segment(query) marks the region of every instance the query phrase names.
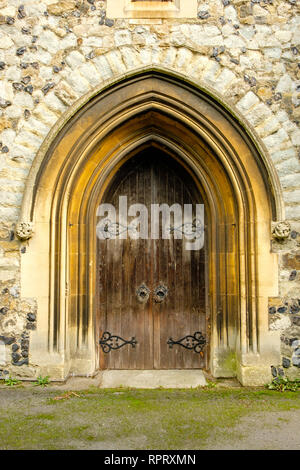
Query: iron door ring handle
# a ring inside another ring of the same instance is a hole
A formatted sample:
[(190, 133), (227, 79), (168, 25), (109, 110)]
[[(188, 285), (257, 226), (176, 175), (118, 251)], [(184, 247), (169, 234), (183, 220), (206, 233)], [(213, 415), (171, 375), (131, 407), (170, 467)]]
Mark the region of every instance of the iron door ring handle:
[(161, 284), (154, 290), (154, 301), (157, 303), (162, 303), (165, 299), (167, 297), (168, 291), (167, 287)]
[(150, 294), (150, 289), (144, 284), (143, 284), (137, 288), (136, 293), (137, 298), (139, 302), (144, 303), (145, 303), (148, 301)]

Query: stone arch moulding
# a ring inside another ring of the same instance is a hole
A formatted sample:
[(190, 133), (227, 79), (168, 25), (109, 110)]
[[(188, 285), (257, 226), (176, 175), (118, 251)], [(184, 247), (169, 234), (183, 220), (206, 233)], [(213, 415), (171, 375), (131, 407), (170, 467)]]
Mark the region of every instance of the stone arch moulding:
[(162, 70), (151, 69), (137, 71), (111, 83), (80, 103), (77, 109), (61, 122), (36, 158), (29, 177), (23, 203), (21, 221), (33, 223), (34, 233), (21, 260), (21, 275), (22, 297), (36, 297), (38, 305), (38, 323), (31, 340), (31, 362), (54, 379), (62, 380), (69, 374), (85, 375), (94, 373), (98, 366), (97, 333), (95, 329), (96, 257), (96, 210), (106, 189), (117, 171), (126, 160), (148, 146), (156, 146), (176, 159), (189, 170), (203, 195), (207, 206), (209, 247), (208, 259), (210, 332), (210, 370), (214, 376), (237, 376), (243, 384), (263, 384), (270, 378), (270, 367), (279, 357), (279, 334), (268, 330), (268, 297), (277, 295), (278, 283), (278, 258), (270, 249), (271, 221), (282, 219), (282, 208), (278, 183), (273, 167), (237, 114), (231, 112), (211, 93), (181, 77)]

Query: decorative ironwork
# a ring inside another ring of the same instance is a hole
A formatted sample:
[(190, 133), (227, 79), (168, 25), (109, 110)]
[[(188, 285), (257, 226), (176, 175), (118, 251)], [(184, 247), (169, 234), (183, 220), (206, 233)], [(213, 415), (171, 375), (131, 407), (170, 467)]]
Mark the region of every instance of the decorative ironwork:
[(198, 331), (193, 334), (195, 335), (188, 335), (176, 341), (171, 338), (167, 341), (169, 348), (173, 348), (174, 345), (178, 345), (184, 347), (185, 349), (192, 350), (197, 353), (202, 353), (204, 348), (206, 344), (206, 340), (202, 333)]
[(200, 219), (194, 219), (193, 222), (190, 222), (182, 224), (176, 227), (172, 226), (169, 227), (169, 232), (174, 234), (176, 232), (180, 233), (180, 234), (185, 236), (190, 239), (192, 238), (197, 239), (198, 239), (203, 235), (204, 229), (204, 225), (201, 221)]
[(144, 284), (142, 284), (136, 291), (137, 299), (138, 297), (139, 302), (144, 303), (148, 301), (150, 293), (150, 289)]
[(134, 349), (137, 343), (134, 336), (128, 341), (116, 335), (113, 335), (109, 332), (104, 332), (101, 339), (100, 338), (99, 343), (104, 353), (108, 353), (112, 350), (117, 350), (126, 345), (126, 344), (130, 344)]
[[(98, 236), (102, 239), (114, 239), (122, 234), (127, 232), (133, 238), (140, 238), (140, 225), (135, 219), (127, 225), (117, 222), (113, 221), (108, 218), (104, 218), (97, 226), (97, 232)], [(203, 222), (199, 219), (195, 219), (191, 222), (187, 222), (177, 226), (166, 226), (166, 233), (173, 234), (177, 233), (180, 234), (179, 238), (183, 238), (181, 237), (184, 236), (189, 239), (199, 239), (203, 236), (204, 230), (204, 226)]]
[(156, 303), (160, 303), (163, 302), (167, 295), (168, 291), (167, 287), (164, 286), (164, 285), (160, 285), (155, 289), (153, 298)]
[(134, 221), (131, 224), (127, 225), (118, 222), (114, 222), (109, 219), (104, 219), (97, 225), (97, 232), (101, 239), (114, 239), (123, 233), (127, 232), (131, 234), (132, 238), (138, 238), (139, 233), (138, 229), (140, 225)]

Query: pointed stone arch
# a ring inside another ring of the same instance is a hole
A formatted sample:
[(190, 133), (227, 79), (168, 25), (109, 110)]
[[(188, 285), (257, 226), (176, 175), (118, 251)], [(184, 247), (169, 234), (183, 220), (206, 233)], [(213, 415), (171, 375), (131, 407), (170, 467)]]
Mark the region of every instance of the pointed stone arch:
[(265, 383), (270, 374), (270, 366), (279, 356), (279, 337), (268, 329), (268, 296), (277, 296), (277, 256), (270, 251), (270, 235), (271, 221), (282, 219), (282, 206), (279, 185), (273, 166), (237, 112), (233, 112), (213, 94), (182, 77), (162, 70), (148, 69), (133, 72), (108, 84), (102, 89), (85, 98), (60, 121), (37, 156), (30, 173), (23, 202), (21, 221), (34, 224), (34, 234), (21, 261), (22, 297), (38, 297), (38, 329), (32, 333), (31, 358), (42, 370), (53, 378), (62, 379), (69, 374), (92, 374), (97, 368), (97, 333), (95, 329), (95, 277), (96, 209), (106, 188), (124, 161), (148, 146), (157, 146), (179, 161), (188, 169), (204, 192), (209, 216), (209, 281), (211, 325), (210, 370), (216, 376), (237, 376), (243, 384)]

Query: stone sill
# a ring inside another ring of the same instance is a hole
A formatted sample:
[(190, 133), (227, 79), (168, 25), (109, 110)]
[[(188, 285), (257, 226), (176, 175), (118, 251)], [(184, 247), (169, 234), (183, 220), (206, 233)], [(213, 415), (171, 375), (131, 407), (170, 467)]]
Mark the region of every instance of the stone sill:
[(116, 19), (117, 18), (197, 18), (197, 0), (175, 0), (171, 3), (163, 4), (160, 2), (151, 2), (147, 3), (143, 2), (139, 3), (140, 2), (133, 3), (129, 0), (107, 0), (107, 17)]

